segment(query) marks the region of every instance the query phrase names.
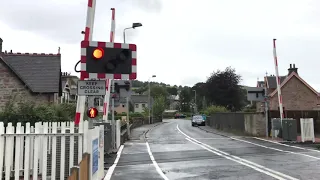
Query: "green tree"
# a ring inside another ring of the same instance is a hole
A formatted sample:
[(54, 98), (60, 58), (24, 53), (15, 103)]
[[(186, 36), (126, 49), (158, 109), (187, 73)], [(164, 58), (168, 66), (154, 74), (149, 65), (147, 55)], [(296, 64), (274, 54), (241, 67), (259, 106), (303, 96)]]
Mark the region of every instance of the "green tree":
[[(196, 101), (197, 101), (196, 104), (198, 110), (203, 110), (205, 108), (206, 102), (203, 101), (206, 101), (205, 96), (207, 95), (206, 84), (207, 83), (200, 82), (198, 83), (197, 83), (190, 89), (194, 92), (192, 93), (196, 93)], [(194, 103), (194, 96), (195, 94), (193, 94), (192, 98), (193, 100), (192, 100)]]
[(150, 93), (153, 98), (156, 98), (162, 96), (166, 99), (168, 95), (168, 93), (166, 89), (166, 87), (162, 86), (151, 86), (151, 91)]
[(157, 96), (154, 101), (152, 109), (153, 110), (153, 114), (156, 118), (157, 117), (161, 116), (164, 111), (166, 107), (166, 100), (164, 96)]
[(148, 90), (147, 86), (145, 87), (140, 87), (136, 89), (132, 90), (135, 92), (141, 95), (142, 94)]
[(211, 104), (222, 106), (228, 109), (228, 110), (237, 111), (242, 109), (243, 107), (243, 101), (245, 97), (244, 96), (241, 86), (239, 86), (239, 82), (241, 81), (241, 76), (237, 74), (236, 73), (235, 69), (231, 68), (232, 67), (228, 67), (223, 71), (218, 70), (217, 72), (213, 72), (206, 82), (206, 87), (208, 99)]
[(178, 93), (178, 89), (175, 87), (168, 87), (166, 88), (168, 93), (171, 95), (177, 95)]
[(182, 89), (179, 94), (179, 100), (180, 111), (185, 112), (190, 112), (190, 104), (192, 97), (191, 98), (191, 93), (190, 88), (185, 87), (183, 88)]

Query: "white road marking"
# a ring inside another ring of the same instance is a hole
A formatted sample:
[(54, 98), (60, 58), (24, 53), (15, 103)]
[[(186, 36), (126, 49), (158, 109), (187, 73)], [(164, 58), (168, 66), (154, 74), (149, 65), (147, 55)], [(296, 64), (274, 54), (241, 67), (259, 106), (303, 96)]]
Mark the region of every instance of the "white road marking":
[(198, 140), (204, 139), (202, 140), (216, 140), (214, 139), (218, 140), (225, 139), (230, 139), (228, 138), (194, 138)]
[(277, 171), (276, 171), (255, 163), (236, 156), (230, 154), (217, 149), (213, 147), (199, 141), (193, 138), (192, 138), (180, 130), (178, 124), (177, 126), (177, 130), (182, 134), (187, 137), (186, 139), (191, 142), (217, 155), (225, 158), (243, 165), (251, 168), (257, 171), (265, 174), (275, 178), (279, 180), (287, 180), (285, 179), (294, 180), (298, 180), (300, 179), (295, 178)]
[(113, 172), (115, 168), (116, 167), (121, 155), (122, 151), (124, 147), (125, 146), (121, 145), (117, 153), (117, 156), (115, 160), (113, 165), (109, 168), (105, 177), (104, 180), (110, 180), (112, 176)]
[(320, 151), (318, 150), (306, 148), (302, 148), (302, 147), (295, 146), (284, 144), (277, 142), (261, 138), (256, 137), (252, 137), (259, 140), (268, 142), (273, 143), (275, 144), (284, 146), (298, 149), (311, 151), (318, 152), (320, 153)]
[(147, 146), (148, 153), (152, 162), (153, 162), (153, 164), (155, 167), (158, 173), (158, 175), (159, 173), (164, 180), (169, 180), (162, 171), (161, 169), (155, 160), (152, 153), (149, 145), (147, 141), (146, 143), (146, 147)]
[(229, 138), (237, 141), (239, 141), (244, 142), (250, 144), (261, 147), (268, 149), (269, 149), (277, 151), (282, 152), (293, 154), (304, 156), (315, 159), (320, 160), (320, 157), (317, 157), (301, 153), (297, 152), (283, 150), (275, 148), (262, 145), (248, 141), (235, 138)]

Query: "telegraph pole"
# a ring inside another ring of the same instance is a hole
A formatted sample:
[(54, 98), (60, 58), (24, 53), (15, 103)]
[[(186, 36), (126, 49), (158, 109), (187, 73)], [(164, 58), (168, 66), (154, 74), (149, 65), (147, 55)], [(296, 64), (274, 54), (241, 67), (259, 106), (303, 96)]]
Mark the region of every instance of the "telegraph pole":
[[(268, 129), (268, 109), (269, 111), (268, 105), (268, 101), (269, 99), (267, 91), (267, 87), (265, 83), (264, 82), (265, 97), (265, 114), (266, 128), (266, 137), (269, 137), (268, 132), (269, 132)], [(268, 74), (266, 71), (266, 79)]]

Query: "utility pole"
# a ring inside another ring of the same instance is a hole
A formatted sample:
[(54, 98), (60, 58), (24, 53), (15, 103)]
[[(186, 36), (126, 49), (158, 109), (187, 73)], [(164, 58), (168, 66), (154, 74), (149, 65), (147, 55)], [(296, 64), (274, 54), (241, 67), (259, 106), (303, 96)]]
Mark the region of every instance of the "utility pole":
[(116, 142), (115, 137), (116, 129), (115, 125), (116, 126), (114, 114), (114, 103), (115, 105), (114, 99), (114, 95), (113, 97), (115, 90), (115, 83), (113, 79), (110, 81), (112, 81), (112, 85), (111, 85), (112, 87), (111, 92), (112, 98), (111, 96), (112, 100), (111, 99), (112, 103), (111, 101), (112, 111), (112, 119), (111, 124), (112, 122), (111, 126), (112, 138), (112, 149), (115, 149), (116, 148), (116, 144), (115, 144)]
[[(265, 97), (265, 114), (266, 128), (266, 135), (267, 139), (269, 137), (268, 133), (269, 135), (268, 131), (269, 133), (268, 128), (268, 109), (269, 111), (268, 104), (268, 100), (269, 100), (267, 91), (267, 87), (265, 83), (264, 82)], [(266, 71), (266, 77), (267, 79), (267, 75), (268, 75)]]

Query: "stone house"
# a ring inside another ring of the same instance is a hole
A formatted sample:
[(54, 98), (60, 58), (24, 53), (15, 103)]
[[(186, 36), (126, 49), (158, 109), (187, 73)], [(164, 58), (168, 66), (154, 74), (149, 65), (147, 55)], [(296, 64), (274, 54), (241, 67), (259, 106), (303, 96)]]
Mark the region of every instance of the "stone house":
[[(288, 74), (285, 76), (280, 76), (280, 85), (282, 96), (283, 102), (283, 106), (284, 110), (314, 110), (319, 109), (319, 103), (320, 97), (318, 92), (314, 89), (305, 81), (301, 77), (298, 73), (298, 69), (295, 64), (291, 64), (288, 70)], [(277, 89), (276, 76), (272, 75), (264, 77), (264, 81), (258, 81), (257, 86), (262, 87), (267, 86), (267, 91), (269, 98), (269, 110), (279, 110), (278, 96)], [(257, 110), (261, 112), (264, 110), (263, 103), (259, 102), (261, 103), (257, 103)]]
[(56, 54), (48, 54), (40, 53), (42, 54), (30, 53), (13, 53), (12, 50), (10, 52), (2, 51), (2, 40), (0, 37), (0, 105), (0, 109), (6, 106), (9, 101), (20, 102), (20, 100), (31, 102), (35, 102), (36, 104), (51, 103), (58, 103), (58, 99), (61, 94), (61, 57), (60, 53)]

